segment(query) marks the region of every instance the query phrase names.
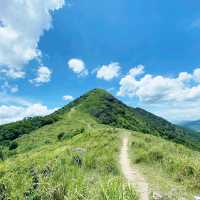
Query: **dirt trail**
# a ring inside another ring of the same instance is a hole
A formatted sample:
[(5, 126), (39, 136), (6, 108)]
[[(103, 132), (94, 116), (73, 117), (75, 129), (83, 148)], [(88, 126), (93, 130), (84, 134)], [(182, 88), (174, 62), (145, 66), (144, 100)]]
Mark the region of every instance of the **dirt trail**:
[(129, 183), (133, 185), (139, 195), (140, 199), (143, 200), (149, 200), (148, 193), (149, 195), (148, 189), (148, 185), (144, 178), (141, 176), (136, 168), (133, 167), (135, 166), (131, 166), (130, 161), (128, 157), (128, 136), (124, 136), (123, 139), (123, 143), (121, 148), (120, 159), (120, 163), (122, 171), (125, 177)]

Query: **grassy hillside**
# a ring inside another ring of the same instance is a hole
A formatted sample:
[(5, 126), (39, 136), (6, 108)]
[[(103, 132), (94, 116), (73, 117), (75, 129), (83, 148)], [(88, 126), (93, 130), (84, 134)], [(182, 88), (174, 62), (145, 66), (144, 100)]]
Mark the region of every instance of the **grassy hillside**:
[(27, 118), (23, 120), (16, 122), (11, 123), (3, 125), (0, 126), (0, 145), (8, 145), (10, 141), (11, 141), (25, 134), (28, 134), (33, 131), (46, 125), (51, 124), (57, 121), (58, 121), (58, 117), (55, 115), (42, 117), (37, 117)]
[[(50, 125), (47, 125), (26, 135), (14, 140), (18, 145), (16, 149), (9, 150), (6, 146), (4, 150), (7, 155), (4, 161), (0, 161), (0, 185), (1, 195), (11, 200), (20, 199), (35, 199), (62, 200), (66, 199), (71, 200), (75, 200), (79, 199), (84, 200), (131, 200), (138, 199), (135, 192), (125, 181), (122, 177), (118, 163), (119, 151), (121, 143), (121, 135), (128, 131), (122, 129), (118, 129), (105, 125), (98, 124), (90, 115), (81, 112), (77, 109), (73, 109), (69, 112), (64, 114), (62, 119)], [(200, 171), (200, 153), (191, 150), (184, 146), (166, 140), (159, 137), (135, 132), (129, 132), (130, 146), (129, 145), (130, 157), (145, 176), (150, 184), (151, 192), (155, 191), (164, 194), (171, 195), (172, 190), (174, 196), (169, 200), (180, 199), (179, 197), (188, 197), (185, 199), (193, 199), (193, 197), (200, 189), (199, 175)]]
[(91, 115), (100, 123), (113, 126), (119, 128), (123, 128), (135, 131), (143, 132), (144, 133), (156, 135), (174, 141), (178, 143), (184, 144), (193, 148), (200, 149), (200, 134), (189, 130), (184, 129), (173, 124), (140, 108), (133, 108), (126, 105), (108, 93), (104, 90), (99, 89), (95, 89), (82, 96), (56, 113), (59, 115), (70, 107), (76, 107), (82, 111)]
[[(170, 200), (179, 199), (183, 197), (190, 199), (200, 191), (200, 183), (199, 179), (200, 175), (200, 152), (185, 147), (190, 144), (185, 140), (188, 138), (192, 141), (185, 130), (175, 126), (164, 120), (138, 108), (134, 109), (125, 105), (106, 92), (98, 89), (90, 92), (76, 100), (49, 116), (42, 118), (27, 119), (19, 122), (1, 126), (1, 127), (9, 127), (16, 126), (16, 130), (24, 130), (22, 127), (26, 127), (25, 131), (11, 139), (5, 139), (8, 144), (1, 145), (0, 156), (0, 199), (23, 200), (78, 200), (134, 200), (138, 199), (137, 195), (133, 188), (128, 185), (122, 176), (118, 162), (122, 134), (127, 133), (127, 129), (133, 130), (129, 132), (130, 145), (129, 148), (131, 161), (135, 163), (148, 180), (152, 192), (158, 191), (160, 193), (168, 195)], [(35, 123), (48, 119), (55, 119), (50, 123)], [(4, 128), (3, 133), (7, 130), (13, 130)], [(119, 129), (115, 127), (126, 128), (126, 129)]]
[(184, 198), (193, 200), (195, 195), (200, 195), (200, 153), (191, 150), (182, 145), (173, 143), (165, 140), (161, 138), (150, 135), (143, 134), (136, 132), (130, 135), (130, 157), (133, 163), (137, 165), (141, 172), (146, 176), (149, 183), (152, 191), (155, 191), (165, 197), (164, 199), (176, 200)]
[(119, 134), (115, 129), (99, 125), (89, 116), (73, 109), (71, 112), (64, 114), (62, 119), (50, 125), (45, 126), (27, 135), (25, 135), (15, 140), (19, 146), (15, 149), (6, 151), (12, 153), (4, 161), (0, 161), (0, 199), (10, 199), (14, 200), (18, 199), (41, 200), (61, 200), (65, 199), (72, 200), (82, 199), (93, 200), (99, 199), (100, 200), (132, 200), (137, 199), (135, 191), (129, 186), (125, 182), (120, 173), (117, 160), (119, 148)]
[(187, 130), (179, 127), (173, 124), (140, 108), (133, 108), (126, 105), (120, 101), (104, 90), (100, 89), (94, 89), (62, 108), (50, 115), (49, 116), (29, 118), (21, 121), (0, 126), (0, 145), (5, 145), (11, 148), (15, 148), (16, 144), (11, 142), (15, 139), (23, 135), (31, 133), (31, 132), (49, 124), (52, 124), (62, 119), (65, 114), (69, 112), (73, 108), (75, 108), (81, 112), (88, 114), (94, 118), (97, 122), (119, 128), (123, 128), (131, 130), (159, 136), (190, 147), (200, 150), (200, 134), (193, 131)]

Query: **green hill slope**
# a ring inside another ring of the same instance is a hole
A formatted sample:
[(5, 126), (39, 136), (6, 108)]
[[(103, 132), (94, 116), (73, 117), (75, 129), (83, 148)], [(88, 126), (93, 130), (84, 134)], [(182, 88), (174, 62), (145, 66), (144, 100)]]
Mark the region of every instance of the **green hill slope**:
[(140, 108), (133, 108), (126, 105), (120, 101), (104, 90), (100, 89), (95, 89), (82, 96), (56, 113), (59, 114), (66, 112), (71, 107), (76, 107), (82, 111), (88, 113), (96, 119), (100, 123), (113, 126), (119, 128), (123, 128), (135, 131), (139, 131), (144, 133), (156, 135), (160, 136), (164, 138), (172, 140), (178, 143), (184, 144), (188, 146), (200, 149), (200, 134), (177, 126), (167, 121)]
[(119, 128), (123, 128), (135, 131), (139, 131), (144, 133), (156, 135), (160, 136), (164, 138), (172, 140), (178, 143), (184, 144), (193, 148), (200, 149), (200, 134), (193, 131), (187, 130), (177, 126), (140, 108), (133, 108), (126, 105), (120, 101), (104, 90), (100, 89), (94, 89), (52, 114), (48, 116), (42, 117), (38, 117), (26, 119), (22, 121), (0, 126), (0, 144), (5, 144), (9, 145), (9, 141), (11, 141), (22, 135), (30, 133), (32, 131), (42, 127), (48, 124), (54, 123), (62, 118), (64, 114), (69, 112), (73, 107), (80, 111), (88, 114), (92, 116), (97, 122)]
[(89, 115), (82, 113), (77, 110), (72, 111), (64, 114), (60, 120), (50, 125), (47, 125), (28, 134), (22, 136), (14, 141), (18, 144), (17, 148), (12, 150), (4, 149), (5, 159), (0, 162), (0, 199), (9, 199), (14, 200), (18, 199), (39, 200), (65, 200), (63, 199), (74, 200), (80, 199), (95, 200), (97, 199), (102, 200), (124, 198), (128, 200), (134, 200), (138, 199), (135, 192), (123, 179), (120, 173), (117, 160), (119, 148), (119, 134), (115, 129), (97, 124)]
[[(127, 133), (127, 129), (140, 131), (130, 131), (130, 157), (135, 164), (135, 161), (148, 180), (152, 191), (164, 191), (168, 193), (174, 188), (178, 188), (175, 199), (180, 199), (182, 194), (189, 199), (193, 199), (192, 197), (200, 191), (200, 184), (199, 180), (200, 168), (200, 153), (184, 146), (187, 144), (185, 140), (181, 140), (184, 145), (178, 144), (162, 138), (168, 138), (170, 128), (169, 127), (163, 135), (156, 125), (157, 122), (162, 129), (167, 126), (173, 127), (175, 126), (145, 111), (128, 107), (105, 91), (97, 89), (90, 92), (69, 104), (51, 115), (39, 119), (39, 121), (45, 121), (48, 119), (50, 123), (41, 124), (29, 122), (33, 121), (37, 118), (1, 126), (5, 135), (11, 130), (4, 127), (16, 125), (16, 130), (22, 130), (21, 134), (13, 138), (7, 138), (3, 141), (0, 152), (0, 199), (49, 200), (86, 200), (136, 200), (138, 198), (133, 188), (127, 185), (126, 181), (122, 177), (118, 161), (122, 134)], [(176, 127), (185, 138), (189, 133), (180, 128)], [(31, 123), (26, 127), (26, 122)]]
[(200, 153), (192, 150), (182, 145), (171, 142), (155, 136), (135, 132), (135, 133), (130, 135), (130, 157), (132, 161), (145, 176), (150, 185), (152, 189), (158, 193), (164, 198), (161, 199), (178, 200), (182, 199), (193, 200), (195, 196), (200, 196)]

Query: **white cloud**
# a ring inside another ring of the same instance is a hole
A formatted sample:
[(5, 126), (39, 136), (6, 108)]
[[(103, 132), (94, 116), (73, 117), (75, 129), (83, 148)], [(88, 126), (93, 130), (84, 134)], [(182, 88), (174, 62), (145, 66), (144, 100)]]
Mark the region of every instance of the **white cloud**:
[(18, 92), (19, 88), (18, 89), (18, 85), (10, 85), (6, 80), (3, 85), (1, 87), (2, 91), (5, 93), (9, 92), (14, 93)]
[(97, 78), (106, 80), (107, 81), (112, 80), (112, 79), (117, 77), (119, 76), (120, 68), (121, 68), (119, 64), (120, 63), (118, 63), (114, 62), (116, 63), (111, 63), (108, 65), (104, 65), (99, 69), (97, 71)]
[(1, 73), (5, 75), (10, 78), (14, 79), (23, 78), (25, 77), (25, 72), (21, 70), (23, 69), (19, 67), (9, 66), (8, 67), (1, 69), (0, 72)]
[(53, 112), (59, 108), (57, 108), (50, 109), (46, 106), (39, 102), (35, 102), (25, 99), (21, 97), (15, 96), (12, 94), (8, 94), (7, 91), (9, 89), (13, 90), (17, 89), (15, 87), (10, 85), (7, 82), (3, 84), (5, 88), (2, 93), (1, 91), (0, 94), (0, 124), (8, 123), (10, 122), (14, 122), (22, 119), (26, 117), (41, 116), (47, 115)]
[(197, 109), (200, 105), (200, 101), (198, 100), (194, 102), (187, 102), (187, 101), (182, 103), (178, 102), (172, 102), (163, 104), (153, 104), (155, 105), (143, 104), (142, 107), (147, 110), (148, 110), (153, 113), (157, 114), (157, 115), (176, 123), (183, 121), (199, 120), (200, 118), (200, 116), (199, 109)]
[(193, 77), (192, 75), (187, 72), (181, 72), (178, 77), (178, 80), (182, 81), (182, 82), (191, 80)]
[(195, 81), (200, 83), (200, 68), (198, 68), (194, 70), (193, 76)]
[(32, 104), (28, 106), (17, 106), (9, 105), (11, 106), (4, 105), (0, 106), (0, 124), (6, 124), (4, 123), (14, 122), (20, 120), (21, 120), (26, 117), (40, 116), (44, 116), (49, 114), (55, 111), (57, 109), (48, 109), (47, 106), (40, 104)]
[(84, 61), (80, 59), (74, 58), (70, 59), (68, 62), (68, 66), (72, 71), (80, 76), (87, 76), (88, 74), (88, 70), (86, 68)]
[(133, 77), (139, 76), (140, 75), (144, 73), (144, 65), (139, 65), (135, 67), (131, 69), (130, 68), (129, 74)]
[(44, 66), (40, 66), (37, 71), (37, 77), (34, 79), (29, 81), (32, 83), (37, 85), (37, 86), (42, 84), (45, 83), (49, 82), (51, 80), (51, 76), (52, 72), (51, 71), (48, 67)]
[(150, 74), (145, 74), (139, 78), (130, 72), (137, 70), (139, 68), (134, 68), (129, 71), (129, 73), (120, 80), (120, 88), (118, 92), (118, 96), (127, 96), (131, 98), (139, 98), (141, 106), (145, 106), (152, 111), (160, 115), (169, 119), (173, 119), (177, 118), (176, 120), (183, 118), (189, 118), (189, 116), (195, 118), (200, 118), (200, 113), (195, 108), (200, 107), (200, 68), (194, 69), (193, 73), (183, 72), (179, 73), (176, 77), (170, 77), (158, 75), (154, 76)]
[(10, 88), (11, 93), (15, 93), (19, 91), (19, 89), (17, 85), (13, 86)]
[(52, 27), (52, 12), (61, 8), (64, 6), (64, 0), (19, 0), (8, 0), (4, 1), (0, 1), (0, 19), (1, 23), (0, 28), (0, 66), (4, 69), (0, 72), (12, 78), (22, 78), (25, 74), (23, 70), (23, 66), (29, 62), (30, 60), (37, 59), (41, 56), (42, 53), (38, 47), (38, 43), (42, 35)]
[(69, 95), (65, 95), (64, 97), (63, 95), (63, 100), (68, 101), (70, 101), (74, 99), (73, 96)]
[(27, 107), (32, 105), (33, 104), (35, 103), (33, 102), (17, 96), (10, 95), (5, 91), (2, 92), (0, 92), (0, 105), (5, 105), (9, 106), (11, 105), (18, 106), (22, 106)]
[[(192, 101), (200, 97), (200, 91), (199, 77), (200, 67), (194, 70), (193, 75), (186, 72), (181, 72), (177, 77), (173, 78), (168, 77), (164, 76), (154, 76), (150, 74), (146, 74), (142, 77), (138, 79), (130, 73), (134, 68), (129, 71), (129, 72), (126, 76), (121, 79), (120, 84), (120, 89), (118, 93), (119, 96), (128, 96), (132, 97), (134, 96), (138, 97), (141, 101), (150, 103), (154, 103), (166, 101), (179, 101), (179, 102), (188, 100)], [(186, 80), (191, 80), (192, 82), (191, 84), (186, 82)]]

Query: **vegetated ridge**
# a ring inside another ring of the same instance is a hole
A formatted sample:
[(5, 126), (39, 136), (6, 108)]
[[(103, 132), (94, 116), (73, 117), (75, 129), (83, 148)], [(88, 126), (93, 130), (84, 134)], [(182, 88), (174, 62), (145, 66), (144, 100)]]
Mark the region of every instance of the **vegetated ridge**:
[(100, 123), (113, 126), (119, 128), (124, 128), (130, 130), (136, 131), (163, 137), (163, 138), (171, 140), (181, 144), (185, 144), (191, 147), (199, 148), (200, 135), (194, 131), (188, 130), (173, 124), (164, 119), (144, 110), (140, 108), (133, 108), (126, 105), (122, 102), (104, 90), (100, 89), (94, 89), (74, 101), (57, 112), (57, 114), (63, 113), (69, 110), (69, 107), (75, 107), (91, 115)]
[(119, 128), (129, 129), (130, 130), (142, 132), (147, 134), (151, 134), (165, 138), (181, 144), (184, 144), (190, 147), (200, 149), (199, 140), (200, 142), (200, 135), (194, 131), (187, 130), (171, 123), (162, 118), (155, 115), (140, 108), (133, 108), (126, 105), (113, 96), (109, 93), (102, 89), (94, 89), (65, 106), (52, 114), (44, 117), (37, 117), (25, 119), (21, 121), (0, 126), (0, 144), (7, 144), (11, 141), (22, 135), (30, 133), (32, 131), (42, 127), (60, 120), (65, 113), (69, 112), (72, 108), (76, 108), (82, 112), (90, 114), (97, 122)]
[[(78, 199), (99, 200), (117, 199), (138, 200), (142, 193), (140, 179), (136, 177), (132, 177), (139, 187), (130, 187), (124, 178), (119, 167), (119, 159), (120, 149), (126, 152), (121, 158), (130, 158), (129, 172), (134, 173), (138, 167), (141, 175), (149, 186), (149, 194), (151, 198), (154, 191), (167, 199), (184, 199), (193, 200), (194, 196), (198, 196), (200, 189), (200, 152), (195, 150), (199, 147), (198, 140), (198, 133), (186, 130), (172, 124), (163, 119), (141, 109), (127, 106), (105, 91), (100, 89), (96, 89), (89, 92), (50, 115), (43, 117), (37, 117), (25, 119), (21, 121), (0, 126), (1, 143), (0, 148), (0, 198), (7, 199), (36, 199), (61, 200), (65, 199), (72, 200)], [(130, 139), (122, 147), (120, 140), (124, 134)], [(128, 164), (125, 168), (126, 172)]]

